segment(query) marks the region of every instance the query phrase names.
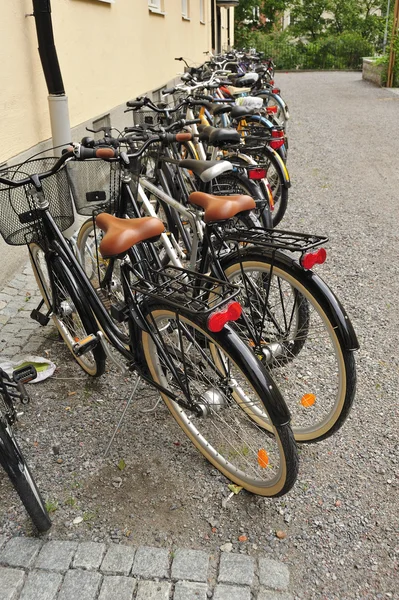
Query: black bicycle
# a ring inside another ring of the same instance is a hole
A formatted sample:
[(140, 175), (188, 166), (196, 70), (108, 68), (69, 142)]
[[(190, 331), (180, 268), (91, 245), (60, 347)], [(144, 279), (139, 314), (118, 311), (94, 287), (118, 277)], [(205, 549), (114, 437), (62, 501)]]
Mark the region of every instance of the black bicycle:
[[(44, 301), (32, 314), (43, 326), (52, 317), (75, 359), (90, 375), (101, 375), (105, 364), (105, 340), (123, 356), (129, 369), (158, 390), (177, 423), (205, 457), (228, 478), (249, 491), (264, 496), (279, 496), (289, 491), (296, 479), (298, 466), (296, 446), (289, 423), (290, 415), (283, 398), (270, 375), (247, 346), (227, 323), (240, 318), (241, 306), (234, 299), (239, 289), (224, 281), (176, 267), (158, 268), (145, 259), (147, 250), (164, 230), (163, 222), (156, 218), (122, 219), (103, 213), (96, 221), (105, 233), (99, 249), (104, 261), (120, 257), (120, 274), (122, 286), (122, 302), (111, 308), (112, 318), (97, 294), (61, 231), (70, 226), (73, 215), (66, 171), (63, 167), (67, 160), (98, 158), (117, 161), (130, 168), (153, 140), (148, 140), (130, 161), (125, 154), (111, 148), (88, 149), (76, 144), (59, 159), (41, 159), (47, 164), (32, 161), (11, 169), (0, 177), (0, 195), (1, 205), (0, 230), (7, 243), (29, 244), (34, 269)], [(270, 432), (265, 431), (265, 421), (273, 426)], [(125, 327), (118, 327), (114, 321), (122, 322)]]
[(12, 379), (0, 368), (0, 398), (2, 402), (0, 406), (0, 463), (6, 472), (38, 531), (43, 532), (48, 530), (51, 526), (51, 521), (42, 498), (12, 430), (12, 426), (17, 420), (16, 402), (20, 402), (24, 405), (29, 402), (29, 396), (26, 391), (24, 384), (36, 378), (36, 372), (33, 366), (27, 366), (14, 371)]

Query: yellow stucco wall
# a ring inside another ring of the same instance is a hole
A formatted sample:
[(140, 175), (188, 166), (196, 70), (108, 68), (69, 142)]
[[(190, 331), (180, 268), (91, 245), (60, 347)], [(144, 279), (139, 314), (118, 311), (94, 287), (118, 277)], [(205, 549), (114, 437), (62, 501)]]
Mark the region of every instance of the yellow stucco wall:
[[(164, 17), (149, 12), (147, 0), (117, 0), (112, 4), (95, 0), (52, 0), (52, 13), (55, 41), (65, 87), (69, 100), (70, 119), (72, 127), (109, 110), (140, 93), (161, 86), (182, 70), (181, 64), (173, 60), (175, 56), (184, 56), (191, 62), (201, 63), (204, 59), (203, 52), (211, 48), (211, 0), (205, 0), (205, 25), (200, 23), (199, 0), (190, 0), (190, 21), (182, 20), (180, 0), (163, 0)], [(48, 112), (47, 91), (38, 54), (36, 32), (34, 18), (24, 16), (32, 12), (32, 0), (2, 0), (2, 18), (0, 22), (2, 81), (0, 88), (0, 106), (5, 144), (0, 147), (0, 163), (51, 136)], [(223, 8), (224, 20), (227, 25), (227, 11)]]

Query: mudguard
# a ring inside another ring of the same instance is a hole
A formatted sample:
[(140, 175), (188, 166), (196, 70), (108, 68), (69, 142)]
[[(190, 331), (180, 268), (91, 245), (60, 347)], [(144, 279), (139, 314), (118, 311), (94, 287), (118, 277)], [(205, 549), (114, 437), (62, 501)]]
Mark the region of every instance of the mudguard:
[(241, 338), (227, 325), (219, 333), (213, 334), (215, 340), (220, 342), (228, 354), (249, 378), (251, 384), (263, 402), (273, 425), (278, 426), (289, 424), (291, 417), (289, 410), (283, 397), (276, 384), (267, 370), (260, 361)]

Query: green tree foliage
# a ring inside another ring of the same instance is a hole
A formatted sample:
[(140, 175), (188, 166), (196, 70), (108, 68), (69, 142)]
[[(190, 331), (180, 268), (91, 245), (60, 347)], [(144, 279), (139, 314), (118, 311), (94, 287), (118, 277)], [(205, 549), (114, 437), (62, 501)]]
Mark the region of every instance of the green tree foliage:
[[(386, 0), (291, 0), (289, 4), (293, 24), (290, 28), (293, 35), (310, 39), (314, 41), (323, 35), (340, 34), (347, 32), (359, 32), (363, 38), (375, 43), (382, 34), (385, 20), (384, 13), (386, 9)], [(382, 14), (376, 14), (380, 10)]]
[(304, 36), (316, 40), (325, 30), (327, 23), (327, 19), (323, 16), (329, 9), (329, 0), (292, 0), (290, 7), (292, 24), (290, 28), (292, 31), (293, 35), (300, 37)]
[(250, 45), (249, 41), (251, 37), (252, 32), (256, 31), (260, 31), (267, 34), (277, 27), (281, 16), (286, 7), (289, 0), (240, 0), (239, 6), (235, 8), (235, 41), (237, 47), (242, 47)]

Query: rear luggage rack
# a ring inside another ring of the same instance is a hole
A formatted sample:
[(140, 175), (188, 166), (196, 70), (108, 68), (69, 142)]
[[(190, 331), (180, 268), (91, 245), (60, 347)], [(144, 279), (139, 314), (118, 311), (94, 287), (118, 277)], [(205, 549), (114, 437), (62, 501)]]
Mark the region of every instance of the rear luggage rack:
[(284, 250), (292, 252), (305, 252), (328, 242), (328, 237), (319, 236), (282, 230), (271, 229), (267, 229), (259, 227), (254, 227), (249, 229), (245, 228), (241, 229), (236, 228), (231, 230), (227, 229), (223, 232), (221, 237), (224, 242), (229, 242), (234, 241), (240, 243), (246, 243), (276, 249)]

